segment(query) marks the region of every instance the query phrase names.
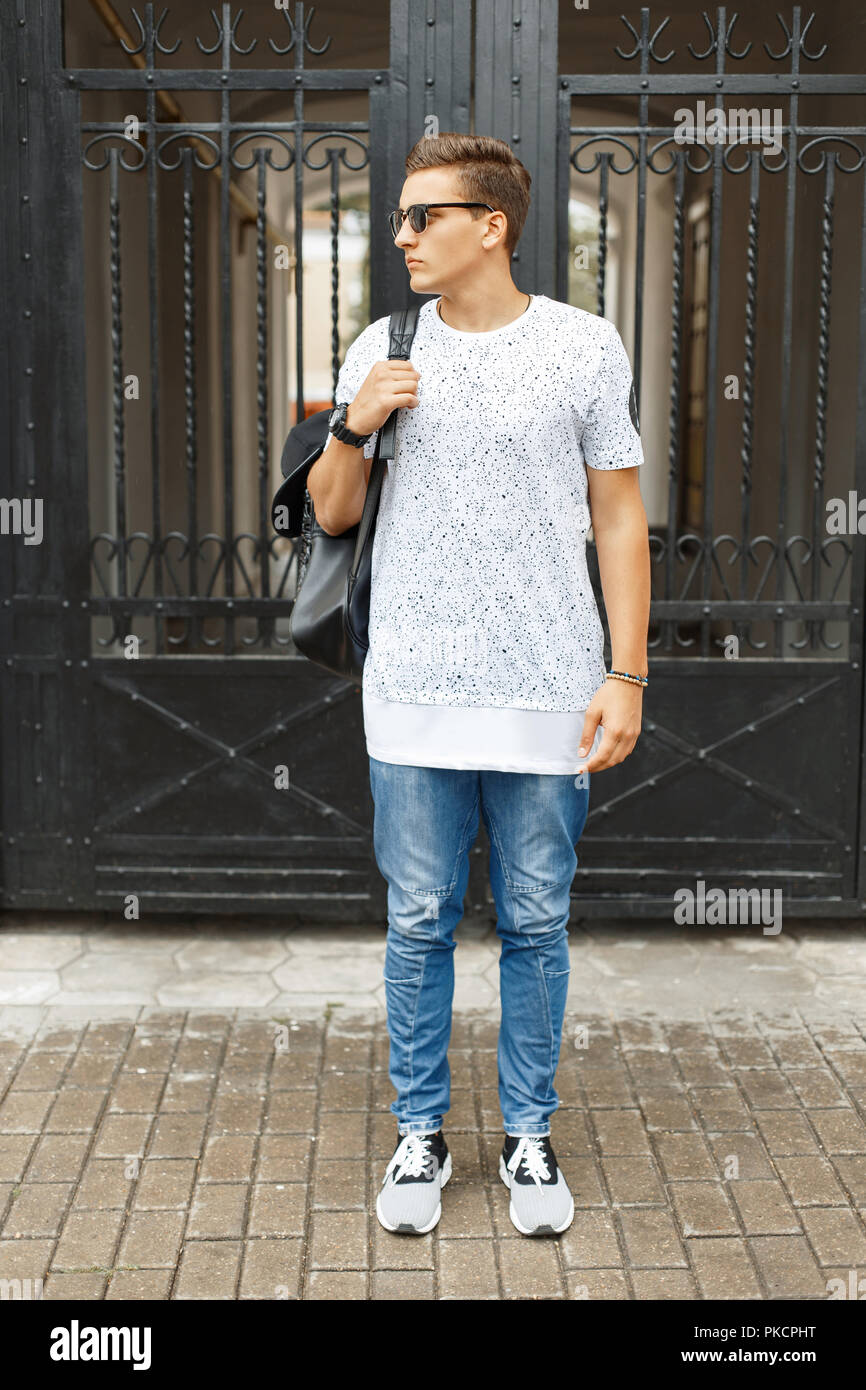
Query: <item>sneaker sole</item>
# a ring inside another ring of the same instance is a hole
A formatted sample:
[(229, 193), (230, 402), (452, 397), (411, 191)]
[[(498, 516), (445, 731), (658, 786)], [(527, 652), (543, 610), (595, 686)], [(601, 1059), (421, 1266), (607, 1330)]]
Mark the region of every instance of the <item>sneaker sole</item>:
[[(571, 1197), (569, 1213), (566, 1220), (558, 1227), (554, 1227), (548, 1224), (543, 1225), (531, 1230), (524, 1227), (517, 1218), (512, 1200), (509, 1205), (509, 1216), (512, 1223), (519, 1232), (528, 1236), (557, 1235), (563, 1232), (573, 1223), (574, 1209), (573, 1197)], [(500, 1154), (499, 1169), (500, 1177), (510, 1192), (512, 1184), (505, 1162), (504, 1157)]]
[[(420, 1235), (427, 1233), (435, 1227), (441, 1218), (441, 1199), (437, 1206), (434, 1215), (428, 1223), (421, 1227), (417, 1227), (408, 1223), (390, 1224), (384, 1219), (380, 1205), (382, 1193), (380, 1189), (376, 1202), (376, 1213), (378, 1221), (383, 1228), (393, 1233), (402, 1233)], [(440, 1191), (446, 1184), (451, 1175), (452, 1170), (451, 1155), (449, 1150), (440, 1172)]]

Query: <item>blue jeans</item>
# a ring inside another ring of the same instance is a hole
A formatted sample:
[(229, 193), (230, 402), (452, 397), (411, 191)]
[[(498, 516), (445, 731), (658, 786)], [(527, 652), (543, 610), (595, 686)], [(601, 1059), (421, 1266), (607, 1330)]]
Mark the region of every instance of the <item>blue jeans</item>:
[(469, 874), (469, 853), (477, 834), (480, 811), (491, 842), (490, 878), (496, 909), (500, 951), (501, 1021), (498, 1046), (499, 1100), (507, 1134), (550, 1134), (550, 1117), (560, 1103), (553, 1085), (559, 1057), (569, 977), (568, 927), (570, 890), (578, 860), (575, 851), (588, 815), (590, 776), (443, 769), (386, 763), (370, 757), (370, 777), (374, 808), (374, 847), (377, 863), (387, 883), (388, 923), (384, 969), (390, 1048), (389, 1076), (398, 1096), (391, 1106), (401, 1135), (439, 1130), (450, 1105), (450, 1070), (447, 1057), (453, 1001), (455, 929), (462, 916)]

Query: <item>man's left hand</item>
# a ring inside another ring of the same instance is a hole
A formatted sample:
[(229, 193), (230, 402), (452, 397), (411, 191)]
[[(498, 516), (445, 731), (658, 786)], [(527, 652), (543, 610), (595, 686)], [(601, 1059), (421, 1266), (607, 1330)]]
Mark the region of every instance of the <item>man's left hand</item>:
[(586, 710), (577, 756), (582, 758), (592, 745), (599, 723), (603, 731), (602, 740), (597, 752), (579, 766), (578, 772), (591, 774), (621, 763), (633, 750), (641, 731), (643, 687), (618, 679), (609, 679), (596, 693)]

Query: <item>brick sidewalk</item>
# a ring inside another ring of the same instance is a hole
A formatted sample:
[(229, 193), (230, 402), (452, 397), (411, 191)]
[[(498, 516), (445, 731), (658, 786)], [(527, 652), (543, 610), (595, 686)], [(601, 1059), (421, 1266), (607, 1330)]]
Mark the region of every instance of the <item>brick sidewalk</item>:
[(45, 1299), (670, 1299), (826, 1299), (828, 1279), (866, 1274), (866, 1030), (849, 1016), (797, 1009), (780, 1016), (741, 1011), (707, 1013), (703, 1023), (568, 1015), (556, 1085), (561, 1104), (551, 1121), (553, 1146), (575, 1196), (575, 1223), (559, 1238), (527, 1239), (514, 1230), (497, 1168), (502, 1136), (496, 1073), (497, 1020), (488, 1014), (455, 1014), (451, 1046), (452, 1106), (443, 1126), (455, 1164), (438, 1227), (424, 1238), (389, 1235), (374, 1218), (374, 1197), (396, 1140), (384, 1020), (340, 1009), (295, 1022), (275, 1011), (288, 1030), (288, 1052), (274, 1049), (275, 1023), (264, 1009), (206, 1012), (142, 1007), (135, 1018), (68, 1025), (45, 1022), (33, 1036), (0, 1040), (0, 1213), (0, 1278), (45, 1279)]

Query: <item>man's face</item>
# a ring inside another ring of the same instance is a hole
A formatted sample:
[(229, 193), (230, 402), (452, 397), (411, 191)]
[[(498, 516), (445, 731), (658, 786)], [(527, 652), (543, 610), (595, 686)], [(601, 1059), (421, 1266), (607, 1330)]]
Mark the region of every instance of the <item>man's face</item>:
[[(428, 225), (422, 233), (415, 233), (407, 217), (394, 243), (407, 261), (416, 260), (416, 264), (408, 266), (411, 288), (419, 294), (445, 292), (451, 285), (466, 281), (474, 275), (490, 253), (482, 245), (483, 239), (491, 237), (490, 214), (482, 210), (484, 215), (473, 221), (473, 211), (462, 208), (432, 208), (428, 211)], [(414, 203), (465, 202), (470, 200), (460, 191), (453, 169), (442, 167), (414, 172), (403, 183), (399, 206), (405, 211)]]

